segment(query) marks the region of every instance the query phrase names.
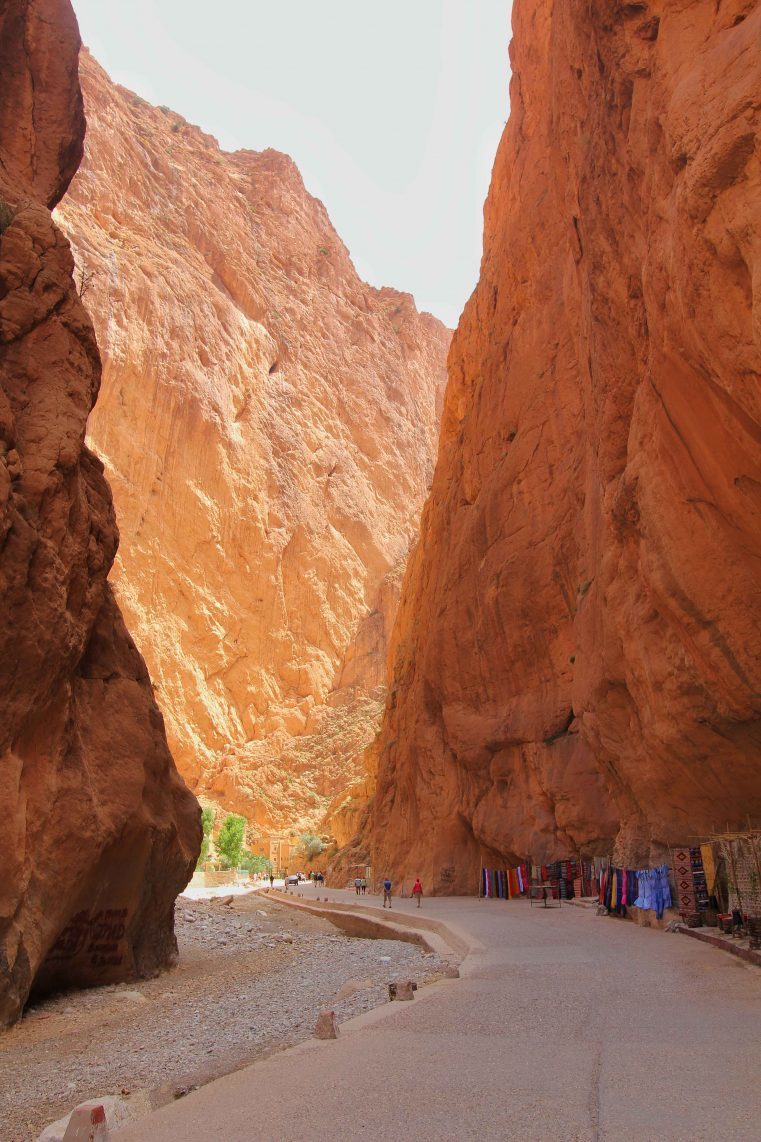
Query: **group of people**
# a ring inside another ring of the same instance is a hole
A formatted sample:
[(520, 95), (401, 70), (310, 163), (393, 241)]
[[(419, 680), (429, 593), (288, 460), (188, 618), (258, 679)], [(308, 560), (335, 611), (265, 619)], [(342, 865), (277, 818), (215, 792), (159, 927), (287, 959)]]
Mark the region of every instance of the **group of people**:
[[(383, 882), (383, 907), (392, 907), (392, 882), (387, 876)], [(412, 888), (412, 897), (416, 900), (418, 909), (420, 908), (423, 891), (422, 884), (419, 877), (415, 881)], [(354, 880), (355, 891), (357, 895), (365, 895), (367, 890), (367, 880), (363, 877), (356, 877)]]
[[(293, 874), (285, 877), (286, 887), (289, 882), (299, 882), (304, 879), (312, 880), (316, 885), (323, 885), (325, 882), (325, 877), (323, 873), (310, 871), (306, 878), (301, 874)], [(274, 887), (274, 882), (275, 878), (274, 874), (271, 870), (265, 879), (269, 879), (270, 888)]]

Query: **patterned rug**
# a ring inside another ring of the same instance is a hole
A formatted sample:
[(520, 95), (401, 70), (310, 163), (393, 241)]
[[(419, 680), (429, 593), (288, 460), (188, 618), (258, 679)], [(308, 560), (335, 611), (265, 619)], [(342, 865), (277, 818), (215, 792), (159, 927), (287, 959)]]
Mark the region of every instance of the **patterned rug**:
[(675, 880), (677, 899), (677, 907), (681, 913), (694, 913), (697, 909), (695, 890), (690, 852), (688, 848), (673, 849), (672, 864)]

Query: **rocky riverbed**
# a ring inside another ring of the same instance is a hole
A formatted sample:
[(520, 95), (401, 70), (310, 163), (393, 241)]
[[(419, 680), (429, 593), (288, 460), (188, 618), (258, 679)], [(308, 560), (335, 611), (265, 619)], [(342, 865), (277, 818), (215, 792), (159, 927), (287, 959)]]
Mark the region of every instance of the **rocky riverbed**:
[(422, 982), (436, 977), (442, 961), (407, 942), (346, 937), (326, 920), (293, 910), (256, 894), (234, 897), (231, 902), (179, 900), (175, 915), (181, 959), (178, 968), (151, 980), (52, 996), (31, 1006), (20, 1024), (0, 1037), (0, 1139), (4, 1142), (30, 1142), (45, 1125), (89, 1097), (149, 1090), (155, 1104), (181, 1096), (192, 1088), (310, 1036), (320, 1009), (330, 1006), (341, 1021), (388, 1001), (388, 983), (403, 976)]

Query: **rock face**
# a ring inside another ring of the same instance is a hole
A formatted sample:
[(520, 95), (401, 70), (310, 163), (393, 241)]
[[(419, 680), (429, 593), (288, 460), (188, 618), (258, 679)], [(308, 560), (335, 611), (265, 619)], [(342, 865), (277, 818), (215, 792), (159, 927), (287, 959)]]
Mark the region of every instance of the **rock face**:
[(382, 710), (386, 639), (398, 598), (398, 581), (431, 479), (450, 334), (437, 320), (417, 313), (410, 296), (361, 283), (321, 203), (307, 193), (293, 161), (275, 151), (222, 153), (214, 140), (167, 109), (154, 108), (116, 84), (83, 52), (81, 72), (88, 122), (87, 154), (59, 216), (76, 253), (104, 360), (103, 390), (88, 431), (112, 482), (123, 538), (114, 578), (116, 591), (152, 673), (177, 764), (195, 791), (265, 828), (315, 826), (328, 803), (355, 775), (354, 759), (373, 738)]
[(84, 119), (77, 77), (78, 31), (68, 0), (9, 0), (0, 6), (0, 71), (3, 77), (0, 135), (0, 782), (3, 824), (0, 840), (0, 1024), (17, 1019), (31, 988), (90, 984), (152, 972), (174, 958), (173, 900), (190, 876), (200, 842), (199, 809), (174, 768), (146, 669), (126, 630), (106, 579), (119, 541), (110, 493), (100, 461), (84, 446), (86, 420), (99, 390), (100, 364), (92, 326), (74, 287), (72, 252), (49, 215), (68, 185), (82, 153)]
[(480, 280), (454, 338), (438, 463), (417, 552), (409, 564), (394, 639), (393, 676), (384, 723), (377, 797), (364, 838), (378, 871), (424, 875), (434, 887), (474, 890), (479, 861), (614, 852), (624, 861), (641, 862), (718, 824), (761, 818), (761, 185), (759, 152), (761, 5), (754, 0), (555, 3), (550, 0), (515, 0), (511, 116), (498, 153), (485, 215), (485, 249)]

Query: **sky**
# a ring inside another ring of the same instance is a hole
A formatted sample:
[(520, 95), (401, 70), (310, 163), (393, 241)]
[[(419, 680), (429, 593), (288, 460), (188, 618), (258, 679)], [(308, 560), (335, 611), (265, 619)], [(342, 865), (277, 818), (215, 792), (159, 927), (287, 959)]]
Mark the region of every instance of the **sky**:
[(432, 312), (453, 328), (477, 280), (482, 246), (483, 207), (496, 148), (508, 114), (510, 0), (215, 0), (73, 0), (83, 40), (112, 78), (157, 105), (166, 105), (214, 136), (225, 150), (274, 148), (292, 155), (310, 192), (323, 201), (361, 276), (375, 286), (387, 285), (413, 293), (419, 308)]

